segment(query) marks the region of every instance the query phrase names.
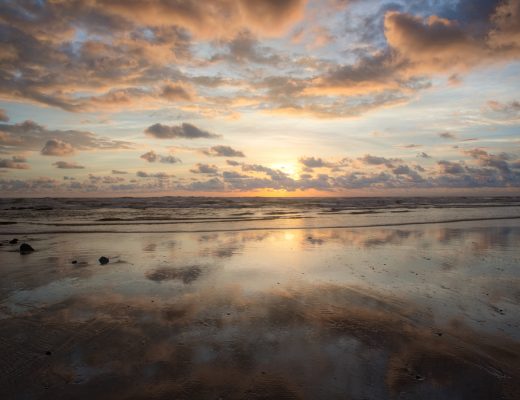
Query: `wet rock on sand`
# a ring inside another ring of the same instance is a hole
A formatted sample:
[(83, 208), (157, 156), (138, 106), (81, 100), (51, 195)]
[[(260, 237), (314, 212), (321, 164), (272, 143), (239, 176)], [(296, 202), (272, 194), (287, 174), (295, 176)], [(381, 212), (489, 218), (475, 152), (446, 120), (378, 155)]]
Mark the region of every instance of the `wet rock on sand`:
[(34, 251), (34, 249), (30, 245), (26, 243), (22, 243), (20, 246), (19, 250), (20, 254), (28, 254)]
[(10, 239), (9, 244), (16, 244), (18, 243), (18, 239), (16, 238), (15, 238), (11, 240)]
[(101, 265), (105, 265), (109, 263), (109, 258), (103, 256), (98, 259), (100, 260), (98, 260)]

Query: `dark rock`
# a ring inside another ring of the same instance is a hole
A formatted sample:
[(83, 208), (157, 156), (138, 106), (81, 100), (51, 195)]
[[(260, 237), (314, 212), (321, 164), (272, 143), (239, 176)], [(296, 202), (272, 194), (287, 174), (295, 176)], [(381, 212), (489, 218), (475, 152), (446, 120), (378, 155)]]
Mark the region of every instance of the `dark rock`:
[(77, 264), (77, 260), (72, 260), (71, 263), (73, 264)]
[(51, 351), (47, 351), (44, 353), (48, 356), (52, 355), (52, 352)]
[(30, 245), (26, 243), (22, 243), (20, 246), (19, 250), (20, 254), (28, 254), (34, 251), (34, 249)]
[(16, 244), (18, 243), (18, 239), (15, 238), (11, 240), (10, 239), (9, 244)]
[(109, 259), (106, 257), (103, 256), (98, 259), (100, 260), (98, 260), (101, 265), (104, 265), (109, 263)]

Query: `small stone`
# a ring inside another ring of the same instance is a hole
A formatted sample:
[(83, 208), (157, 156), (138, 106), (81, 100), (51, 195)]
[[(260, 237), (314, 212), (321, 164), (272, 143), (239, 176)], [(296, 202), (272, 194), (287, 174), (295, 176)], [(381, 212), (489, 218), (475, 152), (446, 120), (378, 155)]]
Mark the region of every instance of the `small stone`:
[(104, 265), (109, 263), (109, 258), (103, 256), (98, 259), (100, 260), (98, 260), (101, 265)]
[(73, 264), (77, 264), (77, 260), (72, 260), (71, 263)]
[(52, 352), (51, 351), (47, 351), (44, 353), (48, 356), (52, 355)]
[(9, 244), (16, 244), (18, 243), (18, 239), (15, 238), (11, 240), (10, 239)]
[(34, 251), (34, 249), (30, 245), (26, 243), (22, 243), (20, 246), (19, 250), (20, 254), (28, 254)]

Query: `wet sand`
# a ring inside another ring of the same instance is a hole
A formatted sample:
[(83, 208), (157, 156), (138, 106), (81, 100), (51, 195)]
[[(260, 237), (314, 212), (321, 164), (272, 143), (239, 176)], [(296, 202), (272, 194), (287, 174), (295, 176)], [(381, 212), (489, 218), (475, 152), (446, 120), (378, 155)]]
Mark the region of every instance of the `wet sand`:
[[(8, 241), (12, 236), (0, 235), (0, 399), (426, 399), (520, 399), (520, 219), (501, 219), (450, 223), (365, 228), (246, 230), (224, 232), (50, 233), (19, 234), (15, 237), (32, 245), (36, 252), (21, 256)], [(99, 265), (99, 256), (109, 257), (110, 264)]]

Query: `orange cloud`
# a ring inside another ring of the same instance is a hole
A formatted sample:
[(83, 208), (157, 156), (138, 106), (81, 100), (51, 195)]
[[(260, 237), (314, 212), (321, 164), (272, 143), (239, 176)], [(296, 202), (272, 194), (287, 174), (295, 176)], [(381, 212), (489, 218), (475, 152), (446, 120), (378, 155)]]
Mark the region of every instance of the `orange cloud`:
[(306, 0), (217, 0), (209, 2), (203, 2), (194, 0), (178, 1), (154, 0), (150, 1), (138, 0), (129, 1), (115, 0), (98, 0), (94, 2), (94, 6), (104, 11), (122, 17), (135, 23), (153, 26), (177, 25), (186, 29), (195, 35), (202, 38), (229, 37), (244, 29), (249, 29), (257, 33), (267, 36), (276, 36), (286, 31), (287, 28), (303, 17)]
[(424, 19), (404, 13), (390, 12), (385, 15), (385, 33), (389, 46), (396, 51), (397, 55), (413, 65), (408, 66), (408, 70), (414, 73), (429, 73), (469, 67), (475, 65), (488, 56), (489, 52), (486, 48), (484, 43), (478, 41), (467, 34), (456, 22), (434, 16)]

